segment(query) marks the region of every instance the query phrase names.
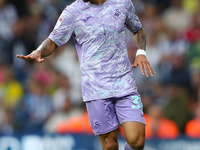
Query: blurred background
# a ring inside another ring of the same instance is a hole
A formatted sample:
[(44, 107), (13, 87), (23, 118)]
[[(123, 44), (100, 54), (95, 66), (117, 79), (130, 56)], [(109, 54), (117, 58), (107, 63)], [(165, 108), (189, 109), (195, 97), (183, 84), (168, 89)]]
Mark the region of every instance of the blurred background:
[[(26, 55), (35, 50), (42, 41), (47, 38), (54, 26), (60, 14), (65, 7), (73, 2), (73, 0), (0, 0), (0, 150), (53, 150), (57, 149), (76, 150), (94, 150), (101, 149), (97, 137), (94, 137), (90, 127), (85, 106), (82, 101), (81, 92), (81, 74), (75, 48), (72, 40), (62, 47), (58, 49), (41, 64), (30, 61), (24, 61), (16, 58), (16, 54), (22, 54)], [(152, 78), (147, 78), (142, 75), (139, 68), (133, 70), (135, 75), (138, 90), (141, 95), (144, 107), (145, 116), (147, 124), (146, 131), (147, 144), (145, 150), (182, 150), (195, 149), (199, 150), (200, 144), (200, 33), (200, 0), (133, 0), (135, 8), (147, 35), (147, 57), (150, 63), (157, 74)], [(132, 34), (127, 30), (126, 37), (128, 48), (129, 59), (133, 64), (135, 57), (136, 49), (132, 39)], [(123, 131), (119, 127), (119, 136), (121, 145), (125, 142), (123, 136)], [(176, 141), (176, 144), (171, 144), (170, 141)], [(123, 150), (122, 145), (119, 150)]]

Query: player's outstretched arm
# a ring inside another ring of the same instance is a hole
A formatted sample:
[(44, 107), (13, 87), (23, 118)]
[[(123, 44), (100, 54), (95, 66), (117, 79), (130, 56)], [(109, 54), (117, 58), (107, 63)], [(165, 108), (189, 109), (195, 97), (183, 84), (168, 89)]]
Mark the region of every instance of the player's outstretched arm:
[[(135, 68), (138, 66), (139, 66), (143, 75), (146, 75), (146, 77), (149, 77), (148, 73), (148, 69), (149, 71), (151, 76), (153, 77), (153, 74), (156, 74), (154, 70), (152, 68), (146, 57), (145, 53), (146, 47), (146, 36), (145, 32), (143, 28), (141, 28), (141, 29), (137, 31), (137, 32), (133, 34), (133, 40), (136, 46), (136, 48), (142, 53), (138, 53), (138, 55), (136, 57), (134, 64), (131, 66)], [(144, 53), (142, 52), (143, 50), (144, 52)]]
[(42, 63), (44, 61), (43, 57), (46, 57), (52, 54), (57, 47), (57, 46), (53, 41), (48, 38), (47, 39), (43, 41), (43, 42), (38, 48), (28, 55), (27, 56), (21, 55), (17, 55), (17, 57), (25, 60), (34, 60), (40, 63)]

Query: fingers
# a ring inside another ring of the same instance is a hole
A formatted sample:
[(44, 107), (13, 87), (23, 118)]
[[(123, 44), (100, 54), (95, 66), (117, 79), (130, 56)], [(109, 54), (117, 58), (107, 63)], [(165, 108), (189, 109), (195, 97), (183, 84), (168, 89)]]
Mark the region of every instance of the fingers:
[(151, 76), (152, 78), (154, 73), (155, 75), (156, 73), (152, 68), (150, 64), (151, 63), (147, 63), (147, 66)]
[(17, 55), (17, 57), (25, 60), (30, 60), (31, 59), (29, 55), (26, 56), (22, 55)]
[(142, 63), (140, 63), (138, 64), (143, 75), (145, 75), (143, 68), (144, 70)]
[(41, 63), (45, 60), (43, 59), (39, 58), (35, 60), (38, 62)]
[(42, 59), (39, 57), (35, 57), (31, 54), (27, 55), (28, 56), (20, 55), (17, 54), (16, 56), (21, 59), (28, 60), (34, 60), (40, 63), (41, 63), (45, 60), (43, 59)]
[(137, 66), (137, 62), (136, 60), (132, 66), (134, 68), (138, 67)]
[(145, 71), (147, 77), (149, 77), (148, 73), (148, 69), (151, 76), (152, 78), (154, 73), (155, 75), (156, 73), (152, 68), (149, 62), (148, 61), (143, 63)]
[(147, 65), (148, 69), (150, 73), (151, 77), (153, 77), (153, 72), (151, 67), (148, 63)]
[(141, 71), (143, 75), (145, 75), (144, 72), (142, 63), (137, 63), (137, 62), (136, 60), (132, 66), (133, 68), (137, 68), (135, 67), (139, 66)]
[(143, 75), (146, 75), (147, 79), (149, 77), (148, 70), (149, 72), (151, 77), (153, 77), (153, 74), (157, 74), (156, 73), (152, 68), (149, 62), (147, 61), (143, 61), (139, 62), (135, 61), (133, 65), (131, 66), (135, 68), (138, 66), (139, 66), (141, 71)]
[(148, 69), (147, 65), (146, 61), (145, 63), (144, 61), (143, 66), (147, 79), (149, 77), (147, 67)]

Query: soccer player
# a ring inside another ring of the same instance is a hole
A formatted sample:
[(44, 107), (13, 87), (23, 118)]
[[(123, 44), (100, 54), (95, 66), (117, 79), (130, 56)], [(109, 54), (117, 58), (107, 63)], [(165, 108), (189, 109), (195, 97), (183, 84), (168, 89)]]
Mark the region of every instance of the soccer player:
[[(59, 18), (57, 23), (50, 35), (37, 49), (27, 56), (17, 55), (18, 58), (29, 60), (34, 60), (40, 63), (44, 61), (44, 57), (48, 56), (53, 53), (56, 48), (64, 45), (73, 36), (80, 63), (80, 67), (82, 72), (82, 93), (83, 99), (86, 103), (91, 125), (95, 135), (98, 135), (102, 146), (103, 150), (118, 150), (117, 132), (118, 122), (122, 125), (126, 141), (125, 150), (141, 150), (144, 148), (145, 140), (145, 122), (142, 109), (143, 109), (140, 96), (137, 91), (132, 68), (139, 66), (143, 75), (149, 76), (155, 74), (146, 57), (145, 46), (146, 48), (146, 36), (141, 24), (135, 12), (133, 4), (130, 0), (76, 0), (74, 3), (66, 7)], [(135, 61), (133, 65), (130, 63), (127, 52), (127, 46), (125, 40), (125, 27), (127, 27), (133, 34), (135, 44), (137, 48), (137, 52)]]

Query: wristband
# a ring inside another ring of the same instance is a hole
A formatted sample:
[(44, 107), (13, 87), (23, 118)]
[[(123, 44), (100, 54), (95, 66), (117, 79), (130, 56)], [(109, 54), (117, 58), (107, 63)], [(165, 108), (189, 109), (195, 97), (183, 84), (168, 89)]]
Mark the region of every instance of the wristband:
[(138, 49), (136, 53), (136, 57), (139, 55), (145, 55), (146, 57), (146, 51), (141, 49)]

